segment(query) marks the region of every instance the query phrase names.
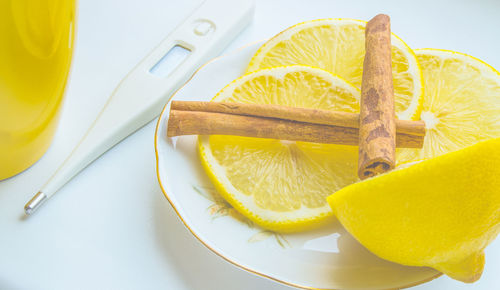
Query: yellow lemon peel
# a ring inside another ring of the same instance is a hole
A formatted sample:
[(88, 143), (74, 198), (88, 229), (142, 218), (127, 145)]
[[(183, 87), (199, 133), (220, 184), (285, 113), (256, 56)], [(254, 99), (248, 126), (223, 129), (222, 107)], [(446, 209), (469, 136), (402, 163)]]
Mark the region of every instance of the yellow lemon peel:
[(344, 227), (364, 246), (380, 257), (401, 264), (415, 266), (427, 266), (437, 269), (454, 279), (466, 282), (473, 282), (480, 278), (484, 265), (484, 248), (496, 237), (500, 230), (500, 161), (500, 138), (496, 138), (401, 169), (348, 186), (331, 195), (327, 199), (335, 214)]

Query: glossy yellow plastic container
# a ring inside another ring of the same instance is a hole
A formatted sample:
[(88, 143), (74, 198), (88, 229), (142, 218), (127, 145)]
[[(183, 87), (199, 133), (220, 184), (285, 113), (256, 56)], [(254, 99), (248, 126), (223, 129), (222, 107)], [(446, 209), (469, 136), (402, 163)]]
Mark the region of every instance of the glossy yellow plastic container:
[(38, 160), (49, 147), (55, 131), (61, 107), (72, 56), (75, 25), (76, 0), (0, 0), (0, 180), (10, 177), (26, 169)]

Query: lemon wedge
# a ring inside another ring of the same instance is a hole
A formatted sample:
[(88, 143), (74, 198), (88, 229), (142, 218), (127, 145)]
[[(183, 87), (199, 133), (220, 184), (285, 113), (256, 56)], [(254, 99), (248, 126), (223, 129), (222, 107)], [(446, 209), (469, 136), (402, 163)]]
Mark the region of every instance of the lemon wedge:
[[(269, 67), (298, 64), (315, 66), (329, 71), (342, 77), (357, 87), (361, 87), (362, 74), (365, 51), (365, 21), (348, 19), (320, 19), (297, 24), (283, 31), (266, 42), (255, 54), (248, 65), (247, 72)], [(415, 54), (400, 38), (392, 33), (392, 69), (396, 112), (399, 119), (408, 120), (418, 118), (420, 110), (422, 91), (422, 75)]]
[(372, 252), (382, 258), (401, 264), (415, 266), (427, 266), (437, 269), (454, 279), (466, 282), (475, 282), (482, 274), (484, 263), (484, 248), (496, 237), (500, 230), (500, 138), (493, 139), (398, 170), (348, 186), (328, 197), (328, 201), (337, 217), (345, 228), (361, 243)]
[(423, 149), (398, 149), (397, 161), (403, 163), (435, 157), (448, 152), (457, 150), (491, 138), (500, 137), (500, 73), (487, 64), (473, 57), (457, 52), (434, 49), (417, 49), (416, 53), (423, 72), (425, 87), (424, 91), (423, 106), (420, 118), (426, 122), (426, 134)]
[[(357, 147), (264, 139), (230, 136), (219, 136), (213, 135), (199, 137), (199, 150), (202, 163), (213, 183), (224, 198), (240, 212), (262, 227), (281, 232), (292, 232), (313, 228), (321, 225), (332, 217), (332, 212), (326, 201), (327, 196), (345, 186), (357, 181)], [(322, 69), (297, 65), (260, 70), (237, 79), (224, 88), (214, 97), (213, 101), (285, 105), (293, 107), (313, 108), (351, 112), (359, 111), (360, 90), (338, 77)]]

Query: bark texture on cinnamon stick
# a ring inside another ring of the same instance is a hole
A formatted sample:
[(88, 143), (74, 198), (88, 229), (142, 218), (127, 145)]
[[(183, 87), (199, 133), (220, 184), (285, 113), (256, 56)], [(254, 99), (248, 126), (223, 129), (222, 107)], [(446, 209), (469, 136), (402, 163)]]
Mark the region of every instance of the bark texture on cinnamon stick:
[(394, 168), (395, 164), (396, 130), (393, 86), (392, 69), (390, 19), (388, 15), (378, 14), (367, 23), (365, 33), (365, 54), (362, 79), (360, 111), (358, 176), (363, 179), (385, 172)]
[[(172, 110), (170, 114), (167, 131), (167, 136), (171, 137), (181, 135), (180, 132), (184, 135), (227, 135), (275, 139), (284, 140), (334, 144), (353, 145), (358, 143), (358, 130), (353, 128), (315, 124), (278, 119), (238, 115), (208, 112), (184, 111)], [(402, 141), (409, 144), (419, 145), (410, 137)]]
[[(172, 101), (167, 129), (167, 137), (186, 135), (230, 135), (265, 138), (322, 143), (354, 145), (358, 145), (359, 136), (359, 114), (343, 112), (272, 105), (212, 102)], [(397, 147), (421, 148), (423, 144), (425, 128), (423, 121), (398, 121)]]

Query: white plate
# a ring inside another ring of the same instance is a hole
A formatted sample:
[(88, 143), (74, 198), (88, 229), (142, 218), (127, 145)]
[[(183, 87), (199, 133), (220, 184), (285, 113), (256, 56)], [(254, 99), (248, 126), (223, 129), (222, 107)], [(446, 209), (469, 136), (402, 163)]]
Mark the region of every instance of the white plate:
[[(170, 102), (164, 108), (157, 125), (155, 140), (157, 163), (157, 174), (160, 185), (166, 197), (181, 219), (194, 236), (209, 249), (234, 265), (253, 273), (288, 285), (305, 288), (338, 289), (365, 289), (402, 288), (420, 284), (438, 277), (440, 273), (432, 269), (423, 267), (408, 267), (382, 260), (371, 253), (361, 245), (336, 222), (324, 228), (309, 232), (294, 234), (278, 234), (261, 229), (243, 218), (217, 195), (201, 166), (196, 147), (196, 136), (168, 138), (166, 132)], [(262, 43), (256, 43), (211, 61), (198, 70), (195, 75), (171, 98), (177, 100), (209, 100), (224, 86), (242, 74), (251, 57)]]

